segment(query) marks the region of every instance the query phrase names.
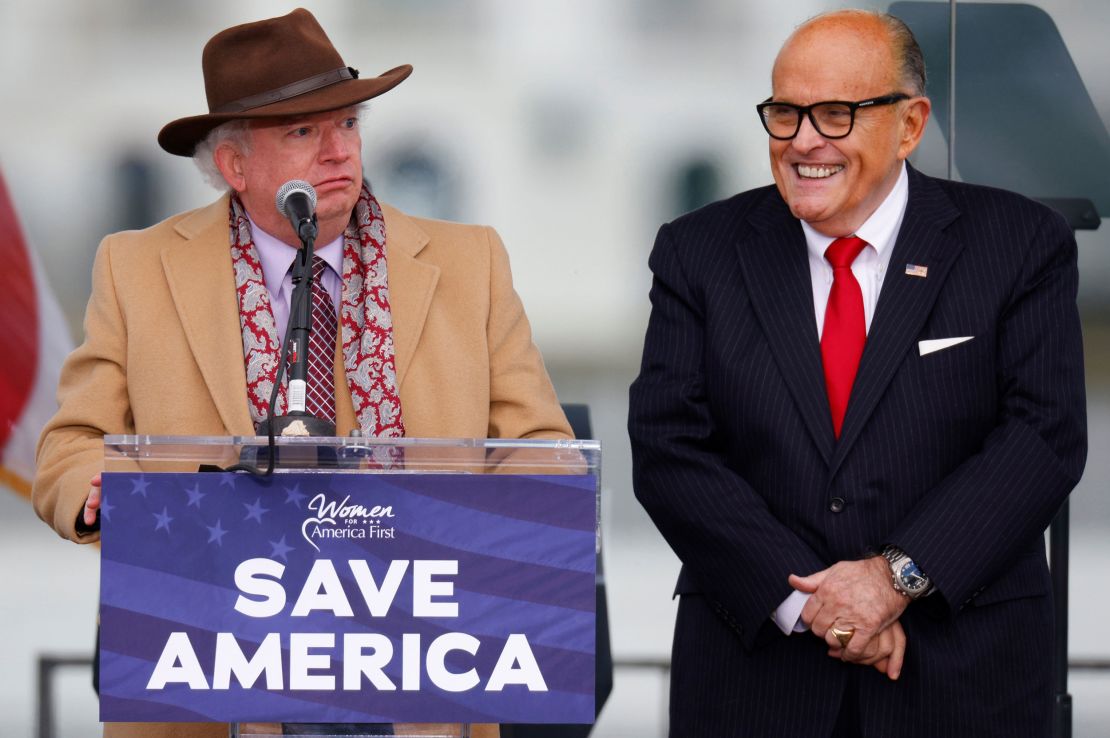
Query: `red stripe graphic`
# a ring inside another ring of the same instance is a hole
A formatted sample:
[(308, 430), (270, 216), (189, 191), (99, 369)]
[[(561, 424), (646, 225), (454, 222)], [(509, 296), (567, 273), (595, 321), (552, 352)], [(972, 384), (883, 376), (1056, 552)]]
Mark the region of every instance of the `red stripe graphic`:
[(2, 174), (0, 174), (0, 274), (0, 318), (4, 326), (0, 339), (4, 346), (0, 363), (0, 449), (6, 445), (13, 426), (19, 419), (30, 396), (39, 360), (39, 320), (34, 277), (25, 242)]

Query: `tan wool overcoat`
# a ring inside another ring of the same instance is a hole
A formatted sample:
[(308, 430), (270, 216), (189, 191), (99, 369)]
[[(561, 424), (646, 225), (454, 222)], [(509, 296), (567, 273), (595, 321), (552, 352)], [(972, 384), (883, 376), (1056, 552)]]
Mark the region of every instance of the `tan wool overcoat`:
[[(60, 410), (45, 428), (39, 443), (33, 497), (35, 509), (61, 536), (83, 543), (98, 539), (99, 533), (78, 533), (75, 524), (89, 491), (90, 479), (103, 469), (102, 436), (109, 434), (172, 435), (254, 435), (247, 400), (242, 338), (229, 243), (229, 204), (227, 194), (209, 206), (174, 216), (150, 229), (112, 234), (101, 243), (94, 263), (92, 292), (85, 318), (85, 340), (64, 363), (59, 387)], [(513, 287), (506, 250), (494, 229), (411, 217), (383, 204), (389, 289), (398, 382), (406, 434), (411, 437), (571, 438), (571, 433), (533, 339), (522, 304)], [(109, 725), (106, 735), (181, 736), (227, 736), (226, 727), (218, 724), (138, 725)], [(340, 352), (336, 350), (337, 434), (346, 436), (356, 423)]]

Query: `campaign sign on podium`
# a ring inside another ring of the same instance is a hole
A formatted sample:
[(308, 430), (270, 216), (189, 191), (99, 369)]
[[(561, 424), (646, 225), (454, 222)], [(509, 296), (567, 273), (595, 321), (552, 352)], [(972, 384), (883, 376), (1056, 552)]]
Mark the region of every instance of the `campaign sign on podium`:
[[(379, 460), (363, 445), (352, 455), (350, 439), (330, 439), (322, 469), (298, 463), (266, 477), (221, 471), (184, 471), (202, 466), (221, 467), (259, 439), (154, 439), (109, 436), (102, 517), (100, 700), (102, 721), (333, 723), (589, 723), (594, 717), (595, 566), (597, 546), (597, 443), (589, 442), (393, 441)], [(320, 439), (312, 439), (291, 450), (319, 452)]]

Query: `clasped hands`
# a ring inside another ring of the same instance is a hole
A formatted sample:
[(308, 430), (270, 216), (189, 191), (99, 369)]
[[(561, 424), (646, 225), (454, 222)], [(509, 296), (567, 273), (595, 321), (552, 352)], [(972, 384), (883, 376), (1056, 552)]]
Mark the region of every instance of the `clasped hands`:
[[(874, 557), (855, 561), (842, 561), (826, 569), (805, 577), (790, 575), (788, 583), (797, 590), (811, 595), (801, 613), (801, 618), (814, 635), (828, 643), (830, 656), (847, 662), (873, 666), (893, 680), (898, 679), (903, 665), (907, 637), (898, 619), (909, 603), (909, 599), (898, 593), (892, 586), (889, 566), (883, 557)], [(832, 631), (834, 627), (841, 631), (854, 631), (846, 646), (842, 646)]]

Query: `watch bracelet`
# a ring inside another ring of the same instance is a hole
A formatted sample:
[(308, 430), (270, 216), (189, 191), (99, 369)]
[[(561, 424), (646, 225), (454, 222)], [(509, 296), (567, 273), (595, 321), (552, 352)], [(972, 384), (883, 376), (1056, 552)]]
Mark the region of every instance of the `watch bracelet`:
[(899, 586), (899, 574), (895, 568), (895, 562), (903, 557), (912, 563), (917, 564), (903, 550), (891, 543), (883, 547), (881, 555), (888, 563), (891, 573), (891, 583), (896, 592), (912, 600), (920, 599), (929, 595), (936, 589), (930, 577), (918, 568), (918, 570), (927, 583), (921, 591), (912, 593)]

